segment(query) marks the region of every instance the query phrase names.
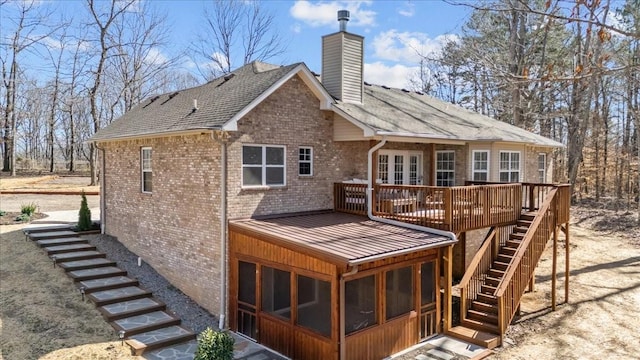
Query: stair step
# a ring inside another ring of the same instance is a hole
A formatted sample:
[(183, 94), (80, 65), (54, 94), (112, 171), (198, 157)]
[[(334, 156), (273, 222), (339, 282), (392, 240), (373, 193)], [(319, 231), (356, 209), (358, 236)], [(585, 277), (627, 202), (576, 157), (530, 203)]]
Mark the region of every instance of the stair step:
[(500, 262), (498, 261), (494, 261), (492, 265), (492, 268), (502, 271), (506, 271), (506, 268), (507, 270), (509, 264), (507, 263)]
[(517, 249), (519, 247), (520, 243), (520, 241), (514, 240), (507, 240), (505, 243), (506, 246), (508, 247)]
[(132, 286), (115, 289), (94, 292), (88, 295), (88, 298), (94, 302), (98, 306), (102, 306), (110, 304), (143, 298), (152, 296), (151, 292), (148, 291), (137, 286)]
[(515, 226), (513, 230), (514, 233), (526, 233), (528, 230), (530, 226)]
[(476, 296), (477, 300), (476, 301), (492, 305), (497, 305), (497, 299), (494, 295), (479, 293)]
[(496, 256), (496, 261), (504, 263), (509, 263), (512, 261), (513, 257), (508, 255), (502, 254), (498, 254), (497, 258)]
[(55, 239), (37, 240), (35, 244), (39, 247), (44, 247), (61, 245), (78, 244), (87, 244), (88, 240), (82, 238), (76, 237), (71, 237), (67, 238), (59, 238)]
[(137, 299), (105, 305), (97, 308), (108, 321), (114, 321), (120, 319), (139, 315), (156, 311), (162, 311), (166, 309), (166, 305), (162, 302), (152, 297), (147, 297), (145, 298)]
[(496, 287), (483, 284), (482, 286), (481, 284), (481, 293), (492, 295), (495, 294), (496, 289), (497, 289)]
[(510, 247), (506, 246), (504, 246), (500, 248), (499, 254), (503, 254), (505, 255), (512, 256), (517, 252), (517, 248)]
[(77, 237), (78, 234), (76, 232), (69, 230), (59, 230), (57, 231), (50, 231), (31, 233), (27, 235), (30, 239), (35, 241), (39, 240), (50, 239), (60, 238)]
[(492, 324), (497, 326), (498, 322), (498, 320), (497, 313), (495, 313), (480, 311), (472, 309), (469, 309), (467, 312), (468, 318), (483, 322), (483, 323), (487, 323)]
[(499, 284), (501, 280), (500, 278), (496, 278), (489, 276), (488, 275), (485, 279), (485, 284), (486, 284), (490, 286), (497, 287)]
[(495, 278), (503, 278), (505, 272), (497, 269), (489, 269), (487, 273), (488, 276)]
[[(186, 360), (190, 360), (194, 358), (196, 350), (198, 345), (197, 341), (192, 339), (186, 342), (159, 348), (155, 350), (151, 350), (147, 352), (145, 352), (144, 357), (148, 359), (165, 359)], [(260, 356), (258, 354), (258, 359)]]
[(520, 241), (524, 239), (525, 235), (524, 233), (513, 233), (509, 234), (509, 239), (512, 240)]
[(522, 213), (519, 218), (521, 220), (529, 221), (533, 221), (537, 215), (537, 212), (525, 212), (527, 213)]
[(135, 286), (139, 285), (138, 280), (130, 278), (126, 276), (115, 276), (106, 278), (94, 279), (81, 281), (78, 283), (78, 287), (85, 287), (85, 294), (87, 294), (98, 291), (108, 290), (131, 286)]
[(67, 244), (63, 245), (50, 246), (42, 248), (47, 252), (47, 255), (52, 255), (72, 252), (85, 251), (95, 251), (96, 247), (92, 245), (88, 244)]
[(490, 333), (495, 334), (499, 334), (498, 327), (497, 325), (490, 323), (467, 318), (463, 321), (462, 321), (461, 325), (467, 327), (481, 331)]
[(474, 300), (471, 304), (471, 309), (478, 311), (489, 313), (497, 314), (498, 310), (497, 304), (486, 303), (478, 300)]
[(529, 228), (531, 226), (532, 222), (532, 219), (531, 221), (527, 220), (525, 220), (521, 218), (522, 219), (517, 220), (516, 225), (518, 227), (525, 227)]
[(147, 332), (175, 325), (179, 325), (181, 321), (180, 319), (173, 316), (164, 311), (155, 311), (149, 313), (128, 317), (113, 321), (111, 324), (117, 331), (125, 331), (125, 337), (129, 337), (136, 334)]
[(105, 258), (93, 258), (95, 259), (80, 260), (74, 261), (70, 261), (58, 263), (58, 266), (62, 268), (67, 272), (78, 270), (82, 270), (95, 268), (102, 267), (108, 267), (115, 266), (116, 262), (109, 260)]
[(39, 226), (35, 226), (31, 225), (27, 227), (22, 230), (25, 235), (32, 234), (47, 232), (72, 230), (72, 226), (67, 224), (59, 224), (61, 225)]
[(132, 336), (127, 339), (126, 342), (132, 349), (134, 355), (139, 356), (143, 354), (144, 352), (196, 339), (196, 334), (180, 326), (171, 326), (152, 331), (140, 333)]
[(73, 261), (80, 260), (84, 260), (100, 258), (105, 258), (106, 256), (105, 254), (97, 251), (77, 251), (73, 252), (58, 254), (51, 255), (51, 258), (55, 260), (56, 263)]
[(103, 267), (93, 268), (81, 270), (70, 271), (66, 274), (69, 276), (76, 282), (80, 281), (98, 279), (111, 277), (118, 276), (123, 276), (127, 275), (127, 272), (117, 267), (112, 266)]
[(462, 326), (457, 326), (450, 329), (446, 334), (473, 344), (492, 349), (501, 345), (500, 338), (498, 335), (493, 334)]

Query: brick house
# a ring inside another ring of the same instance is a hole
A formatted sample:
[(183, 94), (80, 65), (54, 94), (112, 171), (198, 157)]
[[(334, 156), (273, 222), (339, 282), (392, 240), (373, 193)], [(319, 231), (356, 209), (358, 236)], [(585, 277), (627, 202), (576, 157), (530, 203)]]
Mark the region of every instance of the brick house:
[[(509, 234), (520, 216), (524, 183), (550, 183), (553, 166), (550, 153), (562, 144), (416, 92), (363, 83), (363, 37), (343, 31), (323, 37), (322, 81), (302, 63), (280, 66), (254, 62), (201, 86), (149, 98), (91, 138), (102, 156), (102, 231), (113, 236), (211, 313), (219, 314), (220, 324), (294, 358), (377, 358), (387, 356), (432, 335), (451, 330), (451, 281), (457, 268), (461, 276), (469, 262), (462, 244), (473, 231), (486, 238), (493, 227), (504, 227)], [(488, 183), (476, 186), (464, 186), (473, 181)], [(489, 182), (513, 183), (491, 186)]]

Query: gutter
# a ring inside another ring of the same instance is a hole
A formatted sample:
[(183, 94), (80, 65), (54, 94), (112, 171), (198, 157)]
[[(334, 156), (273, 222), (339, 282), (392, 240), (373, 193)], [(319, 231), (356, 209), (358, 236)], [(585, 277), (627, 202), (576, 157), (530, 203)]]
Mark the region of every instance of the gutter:
[(100, 194), (99, 192), (100, 200), (100, 234), (106, 234), (106, 216), (105, 193), (106, 189), (105, 184), (106, 175), (105, 177), (106, 165), (106, 161), (105, 157), (106, 149), (98, 147), (98, 141), (93, 144), (102, 154), (101, 168), (100, 179)]
[(452, 240), (448, 243), (455, 243), (458, 241), (456, 235), (452, 232), (426, 227), (378, 217), (373, 215), (372, 193), (373, 191), (373, 155), (377, 150), (381, 148), (386, 144), (387, 140), (386, 136), (384, 136), (381, 141), (369, 150), (367, 159), (368, 161), (368, 185), (366, 194), (367, 198), (367, 215), (372, 220), (392, 225), (429, 233), (436, 235), (448, 237)]
[(220, 265), (220, 311), (218, 328), (221, 330), (225, 329), (226, 315), (227, 305), (226, 303), (227, 289), (227, 229), (227, 145), (226, 132), (221, 132), (213, 131), (211, 134), (212, 140), (219, 143), (221, 148), (220, 186), (220, 237), (220, 250), (221, 254)]

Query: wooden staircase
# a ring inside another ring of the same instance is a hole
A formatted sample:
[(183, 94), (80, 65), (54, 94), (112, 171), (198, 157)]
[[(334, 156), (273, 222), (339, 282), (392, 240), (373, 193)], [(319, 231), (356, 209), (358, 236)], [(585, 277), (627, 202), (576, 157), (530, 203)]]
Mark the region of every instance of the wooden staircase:
[(556, 188), (547, 194), (540, 208), (525, 210), (511, 227), (508, 237), (499, 235), (499, 231), (507, 231), (508, 227), (492, 228), (472, 261), (459, 285), (460, 291), (460, 325), (450, 329), (447, 334), (490, 349), (501, 345), (501, 340), (520, 305), (520, 300), (534, 274), (534, 270), (547, 243), (558, 226), (558, 212)]

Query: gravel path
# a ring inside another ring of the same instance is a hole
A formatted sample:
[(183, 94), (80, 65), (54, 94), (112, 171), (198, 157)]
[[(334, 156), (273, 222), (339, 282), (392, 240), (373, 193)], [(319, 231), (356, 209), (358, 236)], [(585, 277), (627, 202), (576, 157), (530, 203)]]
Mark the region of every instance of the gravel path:
[(141, 286), (152, 292), (153, 296), (164, 302), (169, 310), (182, 319), (184, 325), (197, 333), (199, 333), (208, 327), (217, 329), (218, 319), (172, 285), (163, 277), (156, 272), (152, 267), (143, 261), (141, 267), (137, 266), (138, 256), (130, 251), (113, 237), (106, 235), (95, 235), (89, 240), (98, 250), (106, 254), (107, 258), (117, 262), (118, 267), (128, 272), (128, 276), (135, 278), (140, 282)]

